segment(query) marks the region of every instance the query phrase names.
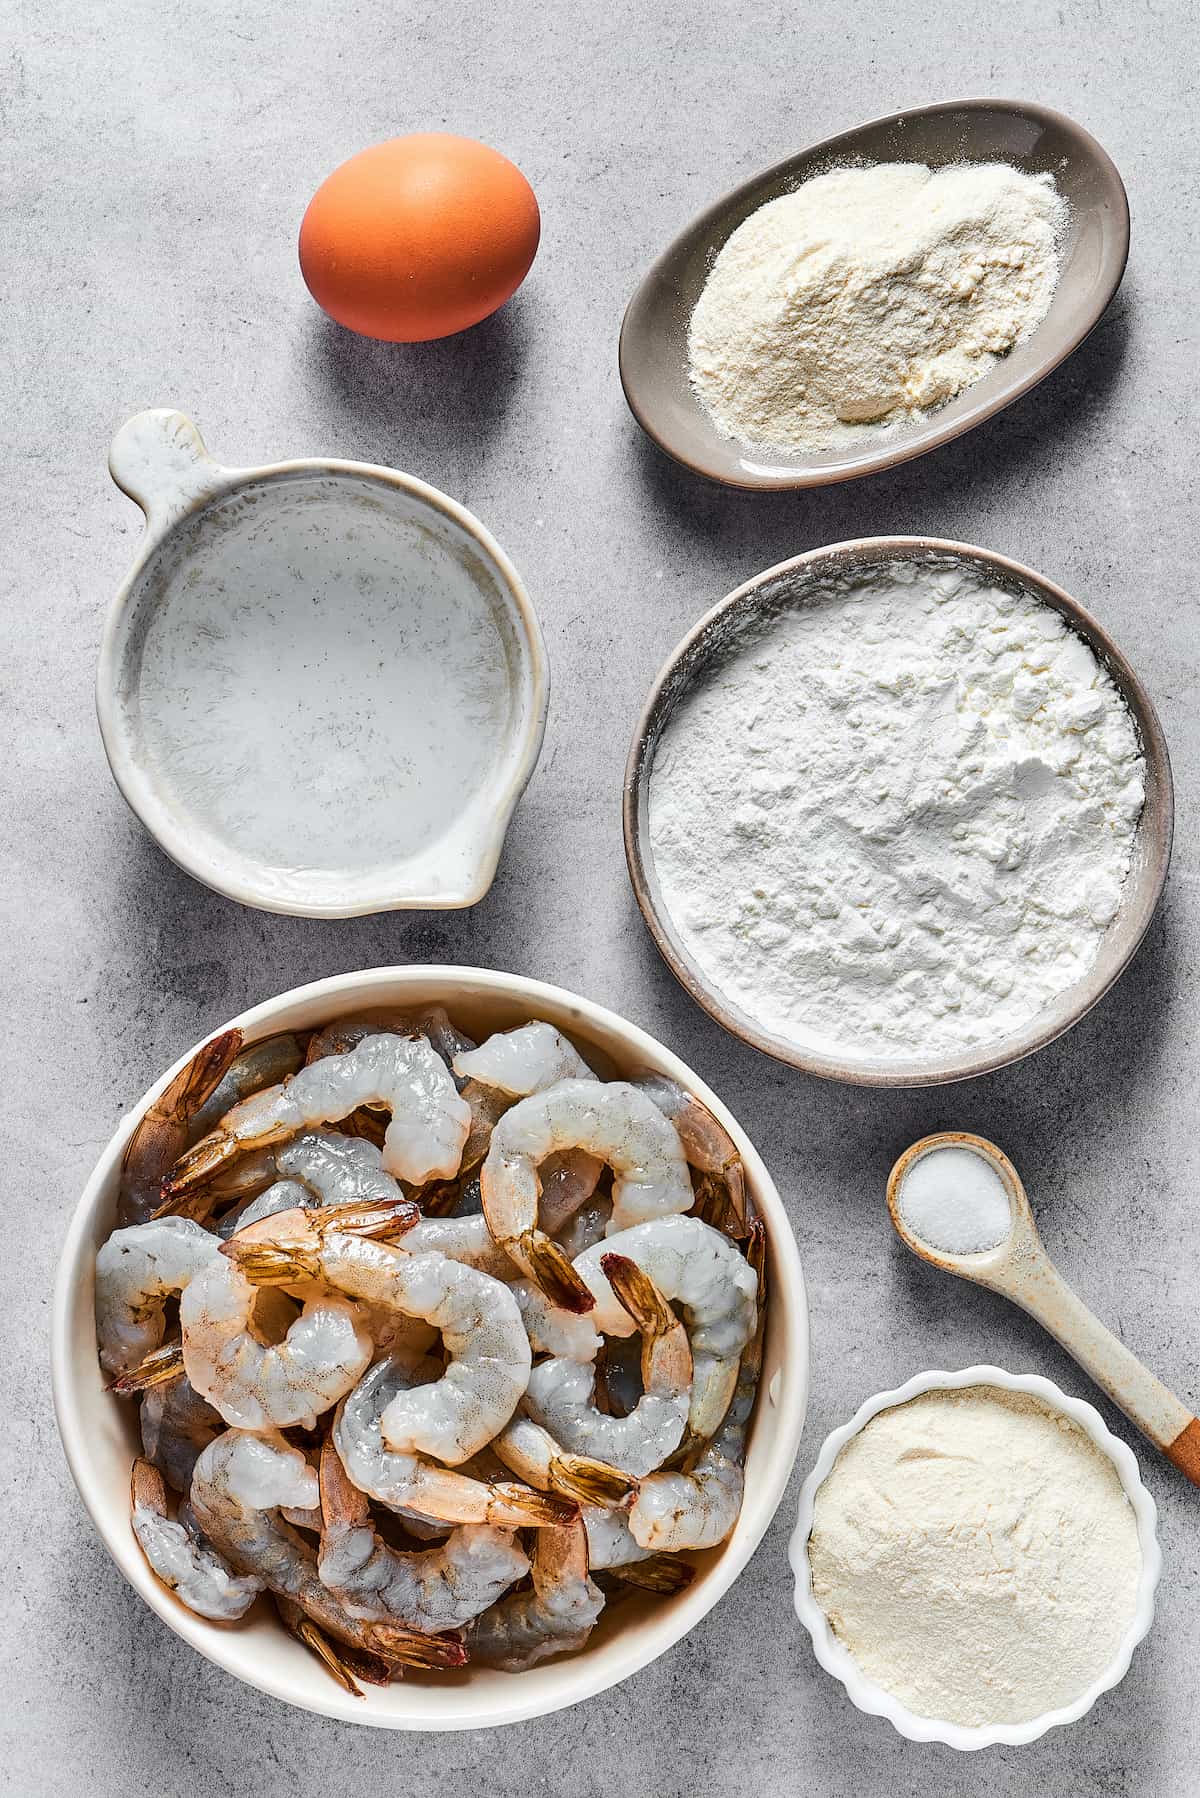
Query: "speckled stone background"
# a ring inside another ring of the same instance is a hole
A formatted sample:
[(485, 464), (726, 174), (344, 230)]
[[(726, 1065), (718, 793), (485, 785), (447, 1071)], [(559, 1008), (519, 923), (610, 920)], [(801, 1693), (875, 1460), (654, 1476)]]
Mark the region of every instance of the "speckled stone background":
[[(738, 1586), (693, 1635), (647, 1673), (581, 1709), (491, 1735), (395, 1737), (311, 1718), (246, 1690), (192, 1654), (131, 1595), (99, 1545), (68, 1479), (53, 1423), (45, 1361), (49, 1293), (58, 1243), (87, 1171), (123, 1110), (185, 1045), (250, 1002), (315, 976), (387, 962), (442, 959), (540, 974), (616, 1007), (679, 1048), (726, 1097), (762, 1148), (788, 1201), (812, 1288), (813, 1392), (799, 1468), (863, 1397), (922, 1368), (993, 1358), (1093, 1397), (1085, 1377), (1005, 1303), (913, 1264), (887, 1231), (881, 1191), (890, 1160), (916, 1134), (958, 1124), (994, 1135), (1025, 1171), (1049, 1248), (1088, 1300), (1184, 1396), (1196, 1392), (1198, 807), (1196, 621), (1198, 139), (1192, 11), (1186, 0), (1129, 0), (1126, 5), (906, 1), (841, 8), (776, 0), (423, 6), (404, 0), (7, 2), (0, 79), (5, 480), (0, 495), (5, 968), (3, 1353), (0, 1789), (17, 1794), (222, 1798), (675, 1795), (1178, 1794), (1199, 1789), (1200, 1494), (1145, 1452), (1166, 1561), (1158, 1621), (1125, 1682), (1080, 1725), (1023, 1749), (966, 1758), (908, 1744), (857, 1712), (815, 1664), (792, 1614), (785, 1550), (791, 1497)], [(629, 895), (617, 799), (629, 732), (650, 676), (696, 614), (742, 579), (787, 554), (856, 534), (916, 529), (1008, 550), (1060, 580), (1101, 616), (1150, 684), (1173, 750), (1180, 814), (1168, 898), (1136, 966), (1090, 1020), (1031, 1063), (957, 1091), (888, 1095), (810, 1083), (730, 1041), (686, 1000), (657, 958)], [(317, 451), (396, 464), (474, 507), (510, 550), (541, 610), (555, 677), (547, 744), (489, 897), (470, 913), (311, 924), (247, 912), (191, 883), (146, 840), (111, 785), (94, 725), (91, 684), (102, 615), (137, 542), (140, 518), (103, 470), (108, 437), (131, 412), (172, 403), (193, 414), (217, 457), (235, 463)], [(1124, 173), (1133, 207), (1133, 260), (1117, 302), (1087, 346), (1036, 394), (974, 435), (892, 475), (800, 497), (736, 497), (677, 473), (644, 443), (623, 406), (614, 356), (622, 308), (647, 260), (710, 197), (807, 142), (894, 108), (973, 92), (1058, 104), (1100, 136)], [(480, 135), (514, 156), (539, 192), (545, 235), (531, 279), (503, 314), (456, 341), (408, 349), (359, 341), (323, 320), (298, 279), (293, 242), (307, 197), (331, 167), (367, 142), (430, 126)]]

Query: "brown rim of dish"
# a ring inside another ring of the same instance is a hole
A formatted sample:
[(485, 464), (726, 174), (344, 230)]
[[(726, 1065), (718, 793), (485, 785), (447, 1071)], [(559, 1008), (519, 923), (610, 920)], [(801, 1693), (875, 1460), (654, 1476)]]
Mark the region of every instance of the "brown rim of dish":
[[(860, 1086), (919, 1087), (951, 1083), (990, 1073), (1035, 1053), (1074, 1026), (1114, 985), (1140, 946), (1159, 902), (1167, 876), (1173, 833), (1173, 788), (1167, 744), (1148, 691), (1103, 626), (1060, 586), (1014, 559), (968, 544), (921, 535), (856, 539), (812, 550), (777, 564), (740, 585), (699, 619), (658, 671), (635, 729), (625, 771), (622, 810), (625, 850), (633, 893), (659, 951), (686, 992), (736, 1038), (803, 1072)], [(975, 1052), (887, 1060), (854, 1057), (845, 1050), (824, 1053), (768, 1033), (719, 993), (686, 951), (658, 894), (646, 824), (649, 778), (660, 734), (679, 697), (693, 686), (708, 664), (704, 643), (719, 619), (764, 587), (794, 572), (836, 574), (855, 566), (928, 559), (968, 560), (1027, 590), (1059, 612), (1090, 645), (1114, 680), (1133, 718), (1146, 764), (1146, 798), (1137, 828), (1134, 856), (1117, 915), (1102, 938), (1092, 967), (1022, 1029)], [(695, 664), (676, 681), (677, 670), (691, 656)]]
[[(619, 373), (628, 408), (649, 439), (673, 461), (711, 482), (745, 491), (784, 492), (830, 485), (889, 470), (958, 438), (1023, 397), (1065, 361), (1094, 330), (1120, 286), (1130, 251), (1130, 217), (1127, 193), (1116, 165), (1093, 135), (1066, 114), (1039, 103), (977, 95), (887, 113), (812, 144), (742, 182), (694, 216), (645, 270), (624, 311), (618, 342)], [(755, 473), (692, 441), (693, 431), (723, 444), (695, 399), (689, 404), (697, 423), (675, 433), (657, 421), (654, 400), (672, 376), (661, 373), (662, 361), (647, 375), (630, 372), (634, 335), (645, 332), (644, 314), (652, 309), (660, 286), (678, 290), (675, 267), (691, 243), (703, 234), (722, 244), (753, 209), (745, 204), (759, 193), (771, 199), (819, 169), (820, 163), (852, 154), (859, 139), (969, 111), (1024, 117), (1069, 142), (1100, 176), (1106, 204), (1113, 209), (1114, 237), (1105, 250), (1088, 300), (1071, 330), (1053, 329), (1054, 305), (1026, 342), (1047, 341), (1054, 345), (1023, 374), (993, 387), (987, 376), (930, 414), (928, 422), (903, 429), (893, 439), (881, 438), (879, 449), (830, 463), (812, 463), (817, 452), (795, 457), (730, 440), (730, 457), (775, 461), (778, 466)], [(973, 404), (966, 396), (985, 388)]]

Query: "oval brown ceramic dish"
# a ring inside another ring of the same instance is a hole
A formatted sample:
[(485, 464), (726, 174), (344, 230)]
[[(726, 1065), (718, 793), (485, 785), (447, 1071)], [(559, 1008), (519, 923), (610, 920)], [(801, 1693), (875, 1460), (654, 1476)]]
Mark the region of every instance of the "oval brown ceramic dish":
[[(620, 336), (619, 365), (626, 398), (637, 421), (662, 450), (695, 472), (731, 486), (766, 491), (812, 487), (855, 478), (900, 464), (957, 437), (1018, 399), (1058, 366), (1091, 333), (1120, 284), (1129, 249), (1129, 207), (1119, 172), (1095, 138), (1065, 115), (1035, 104), (999, 99), (965, 99), (896, 113), (822, 141), (746, 182), (701, 214), (652, 265), (627, 307)], [(1070, 209), (1060, 276), (1047, 316), (1027, 341), (1017, 346), (981, 379), (920, 423), (867, 435), (853, 452), (840, 448), (796, 458), (722, 438), (695, 395), (688, 379), (687, 336), (689, 321), (717, 253), (734, 230), (758, 208), (828, 169), (891, 161), (923, 162), (933, 168), (964, 162), (1004, 161), (1032, 174), (1051, 172)]]
[[(972, 546), (929, 537), (865, 538), (810, 551), (755, 576), (710, 610), (684, 638), (655, 679), (633, 738), (625, 775), (623, 814), (625, 848), (634, 894), (657, 946), (679, 981), (697, 1002), (735, 1036), (779, 1060), (818, 1076), (866, 1086), (902, 1087), (950, 1083), (997, 1070), (1040, 1049), (1076, 1024), (1118, 980), (1146, 933), (1167, 877), (1173, 830), (1173, 789), (1166, 741), (1146, 688), (1102, 626), (1058, 585), (1007, 557)], [(661, 896), (650, 843), (647, 810), (654, 755), (665, 724), (681, 698), (735, 643), (742, 630), (772, 612), (804, 605), (831, 576), (888, 562), (914, 560), (936, 565), (959, 560), (972, 564), (998, 585), (1025, 591), (1054, 609), (1087, 641), (1118, 687), (1132, 715), (1146, 763), (1146, 797), (1119, 912), (1102, 939), (1093, 966), (1020, 1031), (962, 1054), (882, 1060), (802, 1045), (770, 1033), (717, 990), (686, 949)]]

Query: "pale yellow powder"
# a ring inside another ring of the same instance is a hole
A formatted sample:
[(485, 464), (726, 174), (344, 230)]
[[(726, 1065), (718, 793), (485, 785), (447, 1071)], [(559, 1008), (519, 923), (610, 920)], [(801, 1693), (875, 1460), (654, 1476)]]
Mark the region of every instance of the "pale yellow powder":
[(972, 1726), (1029, 1720), (1078, 1699), (1111, 1664), (1134, 1614), (1142, 1561), (1135, 1517), (1112, 1462), (1077, 1424), (1030, 1395), (983, 1386), (932, 1392), (877, 1415), (844, 1448), (818, 1493), (809, 1551), (815, 1597), (863, 1673), (918, 1715)]
[(1049, 308), (1059, 271), (1058, 250), (1066, 209), (1050, 175), (1033, 176), (1005, 164), (955, 165), (933, 173), (920, 163), (831, 170), (760, 208), (744, 221), (722, 247), (693, 314), (687, 338), (692, 385), (722, 434), (755, 446), (795, 452), (855, 444), (870, 429), (917, 418), (982, 378), (999, 357), (1030, 334)]

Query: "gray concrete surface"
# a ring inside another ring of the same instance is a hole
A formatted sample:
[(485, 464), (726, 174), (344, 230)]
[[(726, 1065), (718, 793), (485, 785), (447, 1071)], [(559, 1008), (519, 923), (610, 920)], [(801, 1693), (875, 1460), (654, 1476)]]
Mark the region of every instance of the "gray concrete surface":
[[(393, 961), (448, 959), (544, 975), (620, 1009), (685, 1053), (744, 1119), (785, 1192), (812, 1285), (813, 1393), (799, 1468), (866, 1394), (924, 1367), (993, 1358), (1092, 1397), (1084, 1377), (1005, 1304), (913, 1265), (889, 1237), (880, 1194), (891, 1157), (917, 1133), (960, 1124), (998, 1137), (1026, 1172), (1050, 1249), (1100, 1313), (1182, 1394), (1196, 1392), (1198, 814), (1196, 622), (1198, 132), (1188, 0), (1132, 0), (1125, 6), (916, 1), (841, 9), (779, 0), (617, 0), (601, 6), (357, 4), (8, 0), (0, 81), (5, 480), (0, 495), (3, 584), (3, 905), (5, 918), (3, 1380), (0, 1790), (51, 1797), (422, 1793), (423, 1798), (714, 1794), (1184, 1794), (1199, 1789), (1200, 1495), (1146, 1453), (1167, 1558), (1158, 1621), (1126, 1681), (1079, 1728), (972, 1760), (907, 1744), (856, 1712), (814, 1663), (792, 1614), (784, 1554), (791, 1498), (737, 1588), (686, 1642), (635, 1681), (576, 1711), (488, 1736), (394, 1738), (310, 1718), (245, 1690), (186, 1650), (133, 1596), (98, 1545), (66, 1474), (49, 1404), (45, 1329), (56, 1248), (83, 1180), (122, 1110), (184, 1045), (249, 1002), (318, 975)], [(651, 673), (702, 607), (781, 555), (855, 534), (913, 529), (953, 535), (1013, 553), (1061, 580), (1108, 624), (1151, 686), (1172, 745), (1180, 807), (1168, 900), (1135, 967), (1074, 1035), (1019, 1068), (956, 1091), (887, 1095), (809, 1083), (730, 1041), (685, 999), (657, 958), (630, 898), (619, 840), (618, 789), (630, 728)], [(103, 471), (109, 434), (133, 411), (178, 403), (229, 462), (319, 451), (392, 463), (432, 480), (476, 509), (514, 555), (542, 612), (556, 683), (546, 747), (489, 898), (470, 913), (307, 924), (244, 911), (190, 882), (146, 841), (109, 781), (92, 716), (92, 673), (103, 611), (130, 558), (140, 521)], [(1125, 174), (1135, 219), (1131, 267), (1119, 298), (1090, 343), (1039, 392), (974, 435), (890, 476), (798, 498), (737, 497), (688, 479), (653, 454), (624, 410), (614, 359), (621, 309), (647, 259), (712, 195), (806, 142), (897, 106), (970, 93), (1015, 94), (1063, 106), (1099, 135)], [(323, 320), (301, 286), (292, 246), (306, 199), (327, 170), (360, 146), (407, 129), (443, 126), (492, 140), (523, 166), (544, 207), (544, 244), (527, 287), (504, 313), (460, 340), (408, 351), (354, 340)]]

